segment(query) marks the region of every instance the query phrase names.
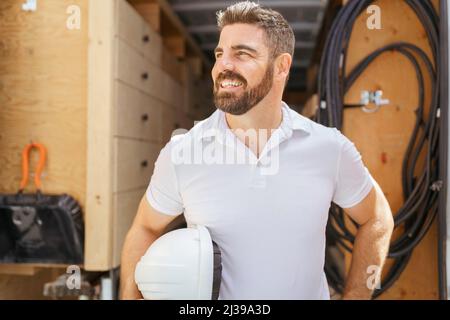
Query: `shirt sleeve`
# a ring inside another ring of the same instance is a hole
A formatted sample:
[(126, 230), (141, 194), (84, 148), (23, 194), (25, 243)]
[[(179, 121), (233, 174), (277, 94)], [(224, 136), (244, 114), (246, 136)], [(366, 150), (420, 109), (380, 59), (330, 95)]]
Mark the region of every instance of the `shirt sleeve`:
[(179, 191), (176, 170), (171, 154), (171, 143), (174, 141), (169, 141), (161, 151), (155, 163), (153, 173), (146, 191), (146, 197), (151, 207), (161, 213), (174, 216), (183, 213), (183, 202)]
[(374, 185), (373, 178), (364, 164), (361, 155), (353, 143), (338, 130), (334, 129), (336, 133), (340, 147), (337, 163), (337, 169), (334, 194), (333, 195), (333, 202), (342, 208), (349, 208), (355, 206), (366, 197)]

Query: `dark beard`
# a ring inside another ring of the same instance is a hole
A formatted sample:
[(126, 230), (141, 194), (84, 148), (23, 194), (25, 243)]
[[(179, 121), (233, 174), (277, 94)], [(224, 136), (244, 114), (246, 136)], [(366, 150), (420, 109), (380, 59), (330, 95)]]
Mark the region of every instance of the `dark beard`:
[[(273, 81), (273, 73), (274, 67), (273, 62), (269, 62), (266, 72), (262, 80), (256, 87), (245, 90), (246, 84), (247, 83), (243, 77), (238, 74), (229, 71), (222, 73), (217, 77), (216, 84), (214, 88), (214, 103), (217, 108), (227, 113), (234, 115), (242, 115), (251, 109), (265, 97), (266, 97), (272, 87)], [(219, 93), (219, 87), (222, 79), (237, 80), (243, 83), (244, 92), (239, 96), (233, 93), (223, 92), (225, 93)]]

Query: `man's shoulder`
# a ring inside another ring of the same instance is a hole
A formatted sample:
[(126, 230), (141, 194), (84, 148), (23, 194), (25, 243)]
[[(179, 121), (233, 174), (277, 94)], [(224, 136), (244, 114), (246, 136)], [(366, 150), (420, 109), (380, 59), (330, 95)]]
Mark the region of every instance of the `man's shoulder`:
[(301, 127), (305, 128), (313, 137), (318, 138), (325, 138), (336, 139), (336, 135), (340, 131), (333, 127), (328, 127), (315, 121), (315, 120), (309, 118), (292, 109), (289, 109), (290, 116), (294, 126)]

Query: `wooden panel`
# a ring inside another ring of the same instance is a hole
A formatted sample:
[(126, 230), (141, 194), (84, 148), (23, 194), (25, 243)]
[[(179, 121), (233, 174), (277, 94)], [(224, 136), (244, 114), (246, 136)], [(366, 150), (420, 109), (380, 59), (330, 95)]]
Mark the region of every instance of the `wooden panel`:
[(170, 140), (172, 133), (176, 128), (175, 123), (176, 125), (175, 109), (169, 105), (165, 105), (163, 109), (163, 113), (162, 130), (161, 134), (162, 136), (163, 145), (165, 144)]
[(183, 83), (182, 71), (182, 67), (183, 63), (178, 60), (167, 48), (163, 48), (163, 53), (161, 59), (161, 69), (165, 71), (171, 77), (176, 81), (179, 83)]
[[(186, 29), (180, 19), (166, 0), (128, 0), (155, 30), (164, 35), (172, 36), (174, 32), (178, 35), (181, 35), (185, 40), (188, 47), (187, 52), (193, 53), (194, 56), (199, 57), (206, 66), (210, 66), (210, 63), (196, 42)], [(156, 20), (154, 15), (157, 9), (159, 15)], [(157, 24), (161, 28), (157, 29)]]
[(193, 100), (193, 106), (192, 113), (189, 113), (189, 117), (194, 120), (202, 120), (212, 114), (216, 109), (214, 105), (212, 90), (213, 86), (211, 77), (206, 74), (200, 78), (196, 79), (195, 84), (193, 87), (193, 92), (191, 93)]
[(146, 188), (142, 188), (136, 190), (114, 194), (114, 235), (113, 266), (118, 266), (120, 262), (121, 253), (125, 237), (128, 231), (137, 212), (138, 206), (141, 199), (145, 193)]
[(143, 187), (147, 185), (152, 173), (155, 162), (160, 150), (160, 143), (152, 143), (129, 139), (121, 138), (114, 138), (115, 144), (116, 159), (115, 164), (115, 175), (116, 179), (114, 183), (114, 192), (119, 192), (126, 191)]
[(183, 112), (187, 114), (192, 114), (194, 111), (195, 97), (195, 93), (196, 77), (189, 63), (185, 63), (183, 67), (183, 78), (184, 85), (183, 90), (184, 88), (183, 97)]
[[(360, 151), (366, 165), (383, 190), (394, 213), (398, 210), (403, 203), (401, 181), (401, 165), (415, 119), (414, 111), (418, 103), (418, 86), (413, 67), (406, 58), (396, 52), (387, 52), (373, 62), (346, 95), (346, 103), (358, 103), (361, 90), (382, 90), (385, 98), (390, 100), (390, 104), (382, 107), (378, 112), (368, 114), (358, 109), (348, 109), (344, 111), (344, 134), (352, 140)], [(367, 15), (363, 13), (357, 20), (350, 42), (347, 68), (347, 72), (364, 57), (376, 49), (393, 42), (401, 41), (413, 43), (421, 48), (430, 56), (430, 51), (425, 32), (412, 10), (402, 1), (379, 0), (373, 3), (381, 7), (382, 17), (382, 30), (368, 30), (366, 26)], [(433, 226), (426, 236), (415, 250), (407, 267), (393, 287), (384, 294), (380, 299), (438, 299), (436, 226)], [(426, 79), (426, 111), (430, 100), (429, 79)], [(347, 265), (350, 259), (347, 255)]]
[[(24, 146), (32, 140), (43, 143), (47, 148), (49, 156), (42, 180), (44, 192), (69, 193), (84, 205), (85, 198), (86, 130), (86, 115), (87, 83), (86, 78), (87, 62), (86, 51), (88, 38), (86, 20), (81, 19), (81, 30), (70, 30), (66, 28), (66, 8), (74, 3), (79, 6), (82, 16), (87, 14), (87, 4), (84, 0), (48, 2), (40, 3), (38, 11), (31, 13), (26, 13), (20, 9), (23, 1), (9, 0), (0, 2), (0, 125), (1, 129), (0, 136), (0, 192), (14, 192), (18, 190), (21, 174), (21, 153)], [(37, 162), (37, 154), (33, 153), (31, 160), (33, 173)], [(34, 186), (30, 184), (25, 191), (35, 191)], [(55, 136), (55, 132), (62, 133)]]
[(145, 42), (142, 51), (145, 57), (150, 61), (157, 65), (161, 65), (162, 58), (163, 46), (162, 40), (159, 34), (152, 29), (152, 27), (144, 23), (144, 36), (148, 37), (149, 41)]
[(65, 264), (41, 263), (12, 263), (10, 264), (1, 264), (0, 274), (21, 275), (33, 276), (38, 274), (42, 269), (52, 268), (53, 269), (65, 270), (69, 265)]
[[(148, 69), (153, 67), (146, 63), (143, 57), (136, 51), (120, 39), (116, 39), (117, 60), (116, 65), (116, 78), (126, 83), (135, 88), (145, 91), (145, 82), (155, 83), (155, 86), (148, 86), (149, 89), (154, 88), (154, 92), (161, 88), (158, 84), (156, 72)], [(146, 73), (147, 75), (147, 79), (143, 78)], [(155, 93), (151, 91), (146, 93)]]
[(149, 25), (155, 30), (159, 32), (160, 30), (161, 20), (160, 22), (161, 18), (160, 6), (156, 3), (150, 3), (154, 1), (141, 1), (137, 2), (132, 0), (133, 5), (135, 8)]
[(30, 274), (0, 274), (0, 300), (48, 300), (51, 298), (43, 296), (43, 288), (45, 283), (53, 281), (59, 276), (65, 272), (65, 269), (47, 268), (41, 268)]
[(161, 127), (163, 103), (159, 100), (151, 97), (138, 90), (116, 80), (116, 92), (117, 98), (115, 111), (117, 112), (116, 119), (115, 136), (128, 137), (160, 142), (161, 142)]
[(88, 124), (87, 202), (86, 229), (86, 238), (85, 269), (90, 270), (107, 270), (111, 268), (112, 260), (112, 201), (113, 169), (112, 165), (113, 159), (112, 130), (114, 121), (112, 109), (113, 99), (113, 73), (112, 68), (114, 60), (114, 31), (113, 27), (115, 19), (115, 1), (105, 0), (89, 1), (89, 77)]
[(144, 56), (145, 60), (149, 61), (166, 72), (177, 81), (181, 83), (181, 72), (180, 63), (177, 58), (172, 52), (175, 52), (178, 57), (185, 56), (185, 43), (184, 38), (178, 37), (166, 39), (166, 46), (164, 46), (161, 36), (153, 29), (129, 3), (124, 0), (118, 0), (118, 20), (116, 34), (118, 34), (119, 38)]
[(0, 267), (0, 275), (22, 275), (33, 276), (37, 274), (39, 270), (40, 269), (35, 266), (37, 265), (17, 264), (1, 264)]
[(115, 34), (119, 36), (122, 40), (137, 50), (140, 50), (143, 44), (144, 28), (144, 24), (140, 15), (124, 0), (117, 0), (117, 22), (115, 25)]
[(191, 69), (195, 77), (200, 77), (202, 74), (202, 65), (201, 60), (200, 58), (190, 57), (185, 59), (186, 63)]
[(163, 89), (162, 94), (163, 100), (173, 107), (176, 107), (182, 104), (183, 90), (183, 86), (179, 83), (168, 74), (164, 72), (162, 72), (161, 76), (161, 80), (163, 84)]
[(303, 107), (307, 101), (307, 95), (305, 91), (285, 91), (283, 95), (283, 101), (284, 101), (293, 109), (298, 112), (303, 109)]
[(186, 55), (186, 43), (183, 37), (181, 36), (171, 36), (165, 38), (164, 41), (165, 46), (169, 49), (169, 51), (173, 53), (176, 57), (180, 58), (184, 58)]
[[(184, 64), (184, 74), (183, 101), (181, 105), (181, 111), (177, 107), (177, 113), (182, 113), (181, 117), (186, 116), (192, 121), (198, 120), (202, 120), (209, 114), (215, 109), (212, 98), (212, 83), (208, 75), (208, 79), (199, 77), (192, 68), (190, 63)], [(183, 129), (187, 123), (185, 119), (182, 123)]]
[(304, 104), (301, 110), (301, 114), (307, 117), (312, 118), (316, 114), (318, 107), (319, 101), (318, 94), (314, 94), (310, 96)]
[[(0, 193), (12, 193), (18, 190), (21, 177), (21, 155), (23, 147), (31, 141), (44, 143), (48, 152), (48, 159), (42, 175), (42, 192), (47, 193), (68, 193), (78, 200), (84, 211), (86, 195), (86, 147), (87, 61), (86, 51), (88, 44), (87, 21), (87, 0), (75, 0), (47, 1), (39, 3), (38, 10), (34, 12), (21, 11), (22, 0), (2, 0), (0, 6), (0, 127)], [(32, 295), (41, 295), (40, 283), (44, 280), (36, 272), (35, 266), (11, 265), (0, 265), (0, 273), (17, 274), (36, 274), (36, 277), (8, 276), (0, 276), (0, 297), (28, 297)], [(80, 29), (68, 29), (66, 25), (68, 17), (67, 8), (71, 5), (76, 5), (80, 10)], [(37, 162), (37, 152), (32, 152), (30, 170), (33, 177)], [(35, 187), (31, 178), (25, 192), (35, 192)], [(52, 273), (51, 265), (46, 265)]]
[(118, 15), (116, 27), (116, 33), (121, 40), (125, 42), (139, 52), (143, 54), (145, 58), (156, 65), (160, 65), (162, 48), (162, 42), (161, 38), (142, 18), (131, 5), (124, 0), (118, 0)]
[(181, 85), (174, 80), (165, 72), (158, 67), (146, 61), (138, 52), (121, 40), (118, 37), (116, 43), (118, 55), (116, 65), (116, 78), (135, 88), (140, 90), (173, 106), (180, 102), (181, 97), (178, 93), (181, 89)]

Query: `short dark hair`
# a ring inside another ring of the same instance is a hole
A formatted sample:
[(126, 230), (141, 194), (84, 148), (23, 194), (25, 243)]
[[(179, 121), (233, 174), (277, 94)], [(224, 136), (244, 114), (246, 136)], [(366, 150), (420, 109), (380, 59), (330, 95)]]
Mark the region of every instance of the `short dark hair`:
[(266, 34), (268, 43), (267, 44), (271, 54), (272, 59), (283, 53), (289, 53), (293, 58), (295, 45), (295, 37), (292, 29), (286, 20), (280, 13), (269, 8), (262, 7), (258, 4), (250, 1), (242, 1), (230, 6), (223, 11), (217, 12), (217, 22), (220, 32), (225, 26), (237, 23), (253, 24), (258, 26), (264, 30)]

